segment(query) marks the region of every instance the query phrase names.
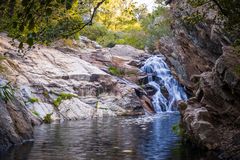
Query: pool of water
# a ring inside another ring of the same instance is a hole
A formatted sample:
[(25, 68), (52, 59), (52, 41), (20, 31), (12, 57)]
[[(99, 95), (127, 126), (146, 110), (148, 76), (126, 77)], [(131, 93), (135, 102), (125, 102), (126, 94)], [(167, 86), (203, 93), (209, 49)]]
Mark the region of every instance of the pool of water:
[(125, 118), (98, 118), (96, 119), (66, 122), (58, 124), (45, 125), (45, 124), (35, 128), (35, 141), (26, 143), (22, 145), (11, 148), (7, 153), (0, 155), (0, 160), (194, 160), (207, 159), (212, 160), (217, 159), (210, 154), (192, 148), (181, 143), (180, 137), (173, 133), (172, 128), (179, 120), (179, 114), (175, 113), (164, 113), (151, 117), (143, 116), (145, 117)]

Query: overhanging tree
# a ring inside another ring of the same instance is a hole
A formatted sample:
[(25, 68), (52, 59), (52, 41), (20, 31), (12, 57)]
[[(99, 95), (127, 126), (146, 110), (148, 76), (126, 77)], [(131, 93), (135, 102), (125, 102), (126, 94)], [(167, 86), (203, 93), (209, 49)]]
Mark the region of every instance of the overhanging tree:
[(23, 42), (27, 42), (31, 47), (35, 42), (44, 43), (48, 43), (54, 40), (61, 38), (66, 38), (82, 30), (86, 26), (91, 24), (96, 13), (98, 8), (103, 4), (105, 0), (0, 0), (0, 31), (4, 31), (8, 33), (12, 37), (17, 39), (21, 41), (19, 47), (21, 48), (23, 46)]

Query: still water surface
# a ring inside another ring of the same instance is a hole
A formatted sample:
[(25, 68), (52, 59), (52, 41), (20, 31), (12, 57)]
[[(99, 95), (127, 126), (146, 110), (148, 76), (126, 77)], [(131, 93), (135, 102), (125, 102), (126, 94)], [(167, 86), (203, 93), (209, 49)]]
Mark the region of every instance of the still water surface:
[(214, 160), (215, 158), (205, 152), (200, 151), (184, 145), (180, 144), (180, 137), (173, 133), (172, 126), (180, 121), (178, 113), (164, 113), (153, 117), (120, 118), (101, 118), (89, 120), (66, 122), (59, 124), (44, 125), (35, 128), (35, 141), (27, 143), (23, 145), (12, 148), (9, 152), (3, 155), (0, 155), (0, 160), (201, 160)]

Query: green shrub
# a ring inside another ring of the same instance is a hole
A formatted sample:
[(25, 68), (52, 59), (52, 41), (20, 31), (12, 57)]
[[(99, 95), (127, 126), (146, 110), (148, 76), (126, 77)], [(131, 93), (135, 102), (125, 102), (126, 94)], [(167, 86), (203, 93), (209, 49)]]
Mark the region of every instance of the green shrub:
[(45, 114), (47, 115), (43, 118), (43, 122), (46, 123), (51, 123), (52, 119), (51, 117), (53, 113), (49, 113), (51, 114)]
[(28, 102), (33, 103), (38, 103), (40, 100), (37, 98), (32, 97), (30, 98), (29, 98)]
[(159, 6), (158, 8), (157, 8), (150, 14), (144, 19), (142, 20), (141, 24), (143, 28), (147, 35), (147, 37), (145, 41), (145, 45), (150, 49), (148, 50), (154, 50), (156, 47), (156, 42), (162, 37), (166, 36), (171, 35), (171, 17), (169, 13), (169, 9), (168, 8)]
[(49, 96), (49, 95), (48, 91), (44, 91), (43, 93), (44, 97), (48, 98)]
[(40, 114), (38, 112), (34, 111), (32, 111), (32, 112), (35, 116), (40, 117)]
[(63, 44), (66, 46), (73, 47), (74, 46), (73, 41), (73, 39), (68, 39), (70, 38), (66, 39), (67, 38), (63, 39)]
[(113, 75), (121, 77), (125, 75), (125, 74), (124, 70), (118, 68), (113, 66), (112, 66), (108, 68), (108, 72)]
[(130, 45), (136, 48), (140, 49), (144, 49), (145, 47), (147, 35), (146, 34), (144, 31), (131, 30), (123, 33), (118, 33), (118, 35), (119, 39), (116, 39), (115, 43), (117, 44)]
[(131, 45), (132, 46), (139, 49), (144, 49), (145, 45), (145, 41), (146, 35), (144, 31), (139, 30), (135, 30), (117, 31), (112, 31), (108, 30), (105, 26), (99, 24), (95, 24), (95, 25), (85, 28), (81, 33), (81, 35), (85, 36), (92, 40), (97, 42), (104, 47), (108, 47), (111, 48), (115, 46), (117, 44)]
[(97, 38), (97, 42), (104, 47), (108, 47), (110, 48), (115, 46), (116, 44), (116, 40), (119, 38), (117, 34), (113, 32), (109, 31), (108, 33), (103, 36)]
[(98, 24), (94, 24), (94, 25), (86, 27), (87, 28), (83, 28), (85, 29), (81, 31), (81, 35), (85, 36), (94, 41), (95, 41), (100, 37), (106, 36), (105, 35), (109, 32), (105, 26)]
[(60, 105), (63, 100), (66, 100), (71, 99), (75, 97), (76, 97), (78, 96), (68, 93), (62, 93), (64, 92), (60, 93), (61, 94), (57, 97), (58, 98), (54, 100), (53, 103), (54, 106), (57, 107)]
[(11, 87), (10, 82), (9, 82), (6, 84), (0, 85), (0, 99), (2, 99), (6, 104), (9, 100), (10, 102), (14, 97), (14, 90), (12, 86)]
[[(83, 20), (86, 14), (90, 16), (95, 16), (96, 10), (101, 6), (104, 1), (93, 1), (83, 0), (79, 1), (67, 0), (41, 0), (37, 1), (27, 0), (15, 0), (11, 1), (5, 0), (0, 2), (0, 32), (7, 32), (9, 36), (13, 38), (17, 38), (20, 42), (19, 48), (23, 49), (23, 43), (27, 43), (31, 46), (36, 43), (48, 44), (53, 41), (58, 39), (72, 37), (76, 33), (81, 31), (87, 24), (92, 23), (87, 20)], [(94, 8), (94, 12), (88, 12)]]
[(202, 15), (198, 13), (195, 13), (190, 16), (188, 16), (184, 17), (183, 21), (187, 24), (193, 26), (201, 22), (204, 22), (205, 18), (204, 20), (204, 15)]

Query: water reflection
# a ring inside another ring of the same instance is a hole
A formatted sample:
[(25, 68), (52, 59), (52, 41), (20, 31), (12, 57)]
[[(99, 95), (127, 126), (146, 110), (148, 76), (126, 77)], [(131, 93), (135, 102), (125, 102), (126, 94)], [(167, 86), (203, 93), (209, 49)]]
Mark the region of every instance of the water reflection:
[(51, 160), (169, 160), (194, 160), (214, 158), (198, 151), (194, 151), (189, 147), (181, 145), (179, 137), (172, 132), (171, 126), (177, 123), (179, 119), (179, 115), (174, 113), (167, 113), (152, 117), (127, 118), (105, 118), (62, 123), (62, 124), (43, 125), (35, 129), (35, 143), (28, 143), (11, 149), (7, 154), (0, 156), (2, 160)]

